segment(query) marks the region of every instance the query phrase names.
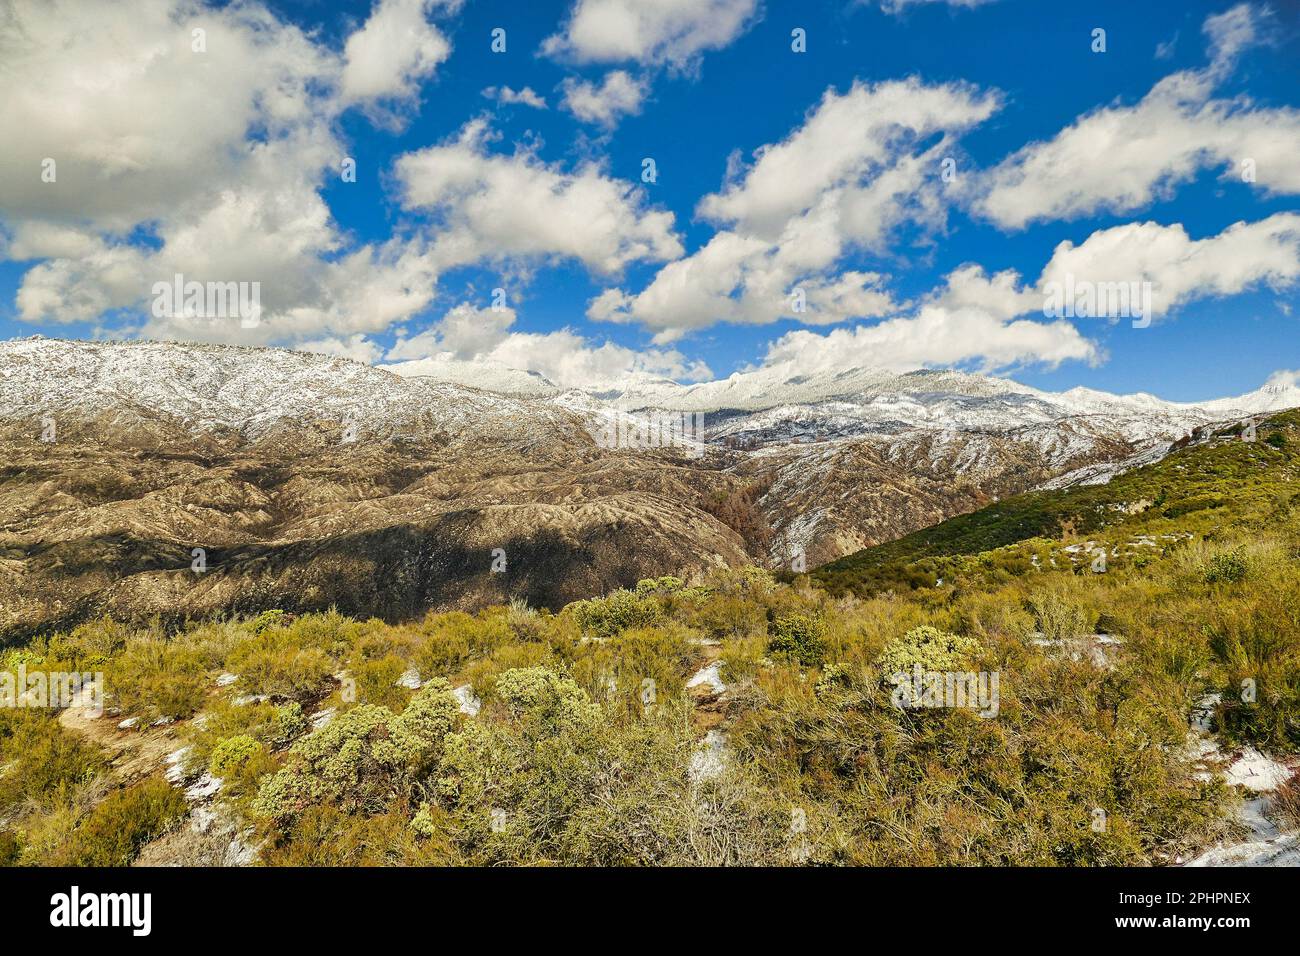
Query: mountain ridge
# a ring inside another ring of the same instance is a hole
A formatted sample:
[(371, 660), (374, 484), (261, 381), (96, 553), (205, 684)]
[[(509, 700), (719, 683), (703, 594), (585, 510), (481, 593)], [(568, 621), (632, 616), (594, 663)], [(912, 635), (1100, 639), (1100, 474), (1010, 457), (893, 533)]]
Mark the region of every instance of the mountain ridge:
[[(1198, 428), (1244, 409), (1162, 406), (1079, 394), (1063, 399), (1005, 380), (938, 371), (897, 374), (872, 370), (802, 379), (801, 399), (856, 388), (852, 395), (798, 402), (773, 390), (760, 410), (705, 411), (699, 434), (665, 436), (654, 428), (687, 412), (637, 404), (651, 392), (568, 390), (544, 398), (512, 396), (294, 350), (150, 342), (105, 343), (34, 338), (0, 344), (0, 638), (98, 613), (191, 616), (269, 606), (399, 616), (423, 607), (474, 607), (512, 595), (550, 607), (666, 572), (688, 577), (720, 564), (810, 568), (1038, 487), (1094, 483), (1164, 454)], [(211, 557), (211, 572), (197, 578), (189, 569), (195, 547)], [(1252, 392), (1251, 406), (1290, 399), (1290, 390)], [(506, 577), (489, 570), (498, 548), (509, 556)]]

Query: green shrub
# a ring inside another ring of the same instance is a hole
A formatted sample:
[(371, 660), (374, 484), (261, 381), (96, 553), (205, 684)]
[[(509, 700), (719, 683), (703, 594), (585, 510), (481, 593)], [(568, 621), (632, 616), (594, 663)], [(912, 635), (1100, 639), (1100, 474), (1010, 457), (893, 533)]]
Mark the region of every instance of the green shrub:
[(1235, 583), (1244, 580), (1248, 572), (1248, 566), (1244, 555), (1239, 551), (1215, 554), (1208, 563), (1205, 573), (1205, 579), (1207, 583)]
[(56, 865), (87, 867), (127, 867), (146, 843), (159, 836), (189, 812), (182, 794), (162, 779), (152, 778), (127, 789), (116, 791), (91, 811), (56, 855)]
[(301, 700), (309, 699), (319, 693), (334, 670), (334, 663), (326, 652), (320, 648), (298, 645), (292, 630), (272, 628), (234, 648), (228, 659), (227, 666), (240, 675), (241, 686), (247, 693)]
[(130, 642), (122, 653), (104, 665), (105, 687), (116, 705), (122, 712), (139, 716), (146, 721), (165, 716), (180, 719), (189, 717), (202, 707), (209, 687), (204, 658), (197, 648), (153, 636), (148, 636)]
[(213, 749), (208, 768), (214, 777), (225, 778), (239, 771), (252, 759), (264, 751), (262, 744), (251, 736), (241, 734), (221, 740)]
[(45, 712), (22, 709), (0, 709), (0, 766), (6, 768), (0, 774), (0, 818), (25, 804), (51, 808), (66, 800), (71, 789), (105, 771), (106, 763), (100, 750), (61, 727), (55, 719)]
[(1067, 641), (1093, 632), (1095, 621), (1085, 607), (1062, 587), (1037, 589), (1029, 598), (1029, 607), (1044, 638), (1053, 641)]
[(458, 706), (445, 681), (434, 680), (419, 691), (399, 715), (380, 705), (361, 704), (339, 715), (323, 727), (300, 739), (290, 749), (290, 762), (263, 782), (253, 805), (255, 814), (288, 824), (309, 805), (332, 802), (348, 812), (380, 813), (393, 800), (404, 799), (419, 773), (439, 757), (444, 739), (457, 720)]
[(606, 597), (574, 602), (566, 608), (574, 617), (583, 631), (601, 639), (607, 639), (629, 628), (651, 626), (662, 620), (663, 612), (658, 602), (652, 597), (637, 594), (623, 589), (612, 593)]
[(520, 611), (514, 613), (498, 608), (487, 610), (476, 616), (457, 611), (429, 615), (420, 627), (423, 637), (416, 649), (413, 662), (422, 675), (450, 676), (470, 660), (488, 656), (498, 648), (510, 644), (514, 637), (511, 621), (522, 624)]
[(106, 617), (79, 625), (70, 632), (60, 632), (48, 637), (46, 652), (50, 658), (67, 664), (70, 670), (98, 670), (125, 647), (132, 632), (128, 626)]
[(269, 629), (281, 627), (288, 622), (286, 618), (286, 612), (280, 609), (271, 609), (258, 614), (251, 624), (251, 630), (256, 635), (260, 635)]
[(681, 591), (684, 586), (682, 579), (672, 576), (665, 576), (658, 578), (649, 578), (638, 581), (635, 587), (635, 591), (638, 595), (659, 594), (666, 594)]
[(16, 835), (8, 830), (0, 830), (0, 867), (11, 867), (17, 865), (21, 855), (21, 846)]
[(769, 651), (787, 656), (805, 666), (817, 666), (823, 661), (826, 651), (826, 625), (822, 619), (806, 614), (797, 613), (778, 617), (770, 626)]
[(785, 862), (779, 851), (790, 814), (776, 815), (763, 790), (731, 774), (692, 783), (689, 767), (698, 744), (685, 704), (673, 700), (647, 718), (612, 722), (568, 676), (541, 667), (503, 673), (498, 695), (509, 704), (503, 720), (474, 720), (449, 737), (438, 773), (437, 805), (422, 805), (411, 830), (427, 839), (449, 836), (461, 862), (482, 865), (501, 863), (558, 863), (564, 865), (711, 865)]
[(883, 681), (889, 681), (897, 674), (911, 674), (918, 664), (923, 672), (946, 672), (966, 670), (974, 657), (982, 651), (979, 641), (972, 637), (962, 636), (925, 625), (913, 629), (887, 645), (876, 662)]

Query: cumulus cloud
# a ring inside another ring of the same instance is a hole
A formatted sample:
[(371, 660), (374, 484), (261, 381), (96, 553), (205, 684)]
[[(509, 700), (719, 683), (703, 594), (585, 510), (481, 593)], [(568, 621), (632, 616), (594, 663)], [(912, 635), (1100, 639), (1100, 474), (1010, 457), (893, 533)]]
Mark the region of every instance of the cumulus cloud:
[[(527, 150), (494, 156), (486, 123), (471, 123), (454, 142), (403, 156), (396, 165), (406, 207), (429, 219), (382, 242), (355, 245), (340, 231), (320, 191), (348, 153), (336, 130), (343, 110), (409, 96), (447, 53), (428, 17), (459, 4), (378, 0), (369, 17), (335, 53), (254, 3), (210, 9), (181, 0), (139, 0), (126, 18), (114, 4), (51, 6), (18, 0), (4, 26), (0, 112), (0, 212), (7, 231), (6, 256), (36, 262), (24, 275), (16, 299), (20, 318), (34, 322), (94, 322), (117, 309), (138, 314), (129, 328), (146, 336), (259, 344), (298, 343), (364, 358), (374, 353), (367, 338), (430, 307), (442, 272), (483, 259), (571, 258), (606, 274), (642, 258), (660, 262), (681, 254), (671, 213), (647, 209), (640, 189), (608, 177), (590, 163), (571, 173), (542, 162)], [(151, 289), (179, 274), (187, 281), (260, 283), (261, 322), (250, 328), (235, 319), (151, 313)], [(45, 156), (57, 162), (55, 183), (40, 179)], [(192, 29), (204, 29), (204, 52), (192, 50)]]
[[(261, 185), (289, 170), (318, 169), (337, 154), (327, 120), (335, 111), (317, 88), (337, 81), (338, 58), (256, 5), (210, 11), (179, 0), (139, 0), (125, 17), (121, 6), (109, 3), (61, 5), (15, 0), (0, 27), (0, 85), (6, 90), (0, 108), (0, 213), (13, 222), (29, 219), (78, 224), (99, 232), (129, 230), (142, 222), (175, 214), (178, 207), (250, 182)], [(194, 52), (192, 30), (203, 29), (206, 52)], [(55, 182), (42, 181), (42, 162), (54, 160)], [(260, 145), (248, 142), (253, 129), (261, 130)]]
[[(291, 342), (377, 330), (429, 304), (437, 274), (419, 239), (353, 246), (339, 231), (319, 191), (347, 153), (336, 132), (337, 119), (357, 89), (347, 72), (364, 59), (366, 44), (346, 44), (340, 56), (254, 3), (212, 8), (181, 0), (137, 0), (128, 11), (112, 3), (54, 5), (15, 0), (0, 30), (1, 137), (8, 145), (0, 155), (0, 213), (11, 235), (6, 256), (40, 261), (24, 274), (17, 296), (19, 318), (34, 322), (96, 322), (106, 311), (129, 310), (146, 316), (134, 330), (152, 336), (253, 343)], [(150, 314), (151, 288), (178, 275), (194, 281), (261, 283), (262, 322), (253, 328), (225, 319)], [(423, 75), (427, 60), (400, 55), (388, 66), (411, 81)], [(382, 1), (358, 33), (368, 35), (405, 7)], [(41, 180), (44, 158), (54, 160), (54, 182)]]
[(526, 86), (517, 91), (508, 86), (484, 88), (482, 95), (503, 105), (523, 105), (538, 109), (548, 109), (545, 99), (529, 87)]
[(1205, 21), (1204, 28), (1211, 54), (1211, 64), (1203, 70), (1178, 72), (1163, 79), (1136, 105), (1111, 105), (1087, 114), (1049, 140), (1027, 145), (990, 170), (978, 183), (973, 204), (976, 212), (1006, 228), (1018, 229), (1036, 221), (1074, 218), (1101, 212), (1123, 214), (1144, 207), (1207, 168), (1221, 168), (1224, 177), (1253, 182), (1268, 193), (1300, 193), (1300, 165), (1293, 159), (1300, 151), (1300, 109), (1254, 107), (1247, 98), (1215, 99), (1213, 90), (1228, 75), (1240, 51), (1262, 39), (1264, 13), (1244, 3)]
[(673, 231), (673, 213), (646, 208), (644, 192), (635, 185), (606, 176), (596, 164), (585, 164), (572, 173), (544, 162), (526, 147), (507, 155), (488, 151), (493, 136), (485, 120), (470, 121), (452, 141), (401, 156), (394, 167), (405, 208), (429, 214), (438, 227), (432, 250), (435, 260), (445, 268), (478, 260), (508, 257), (572, 258), (597, 271), (611, 274), (636, 260), (664, 261), (680, 255), (683, 248)]
[(646, 80), (635, 78), (625, 71), (615, 70), (606, 75), (600, 84), (568, 77), (562, 84), (563, 107), (582, 121), (612, 128), (625, 115), (639, 114), (647, 89)]
[(1102, 357), (1097, 347), (1066, 320), (1047, 322), (1022, 317), (1042, 308), (1042, 297), (1023, 287), (1018, 273), (1009, 270), (990, 275), (979, 265), (968, 264), (955, 270), (909, 314), (876, 323), (836, 329), (823, 334), (807, 330), (789, 332), (769, 346), (764, 363), (806, 373), (867, 365), (899, 370), (952, 365), (975, 365), (986, 372), (1030, 363), (1053, 367), (1069, 359), (1095, 363)]
[(1067, 240), (1058, 246), (1040, 278), (1040, 287), (1049, 282), (1065, 283), (1068, 276), (1077, 282), (1150, 282), (1152, 286), (1152, 314), (1160, 317), (1195, 299), (1234, 295), (1262, 285), (1276, 291), (1293, 287), (1300, 279), (1300, 213), (1279, 213), (1255, 223), (1236, 222), (1217, 235), (1198, 240), (1191, 239), (1182, 224), (1163, 225), (1153, 222), (1131, 223), (1095, 232), (1077, 246)]
[(589, 304), (588, 316), (600, 320), (644, 323), (664, 342), (719, 321), (760, 324), (788, 317), (814, 324), (890, 314), (896, 307), (877, 272), (837, 270), (837, 264), (850, 249), (883, 252), (887, 239), (905, 221), (940, 231), (946, 222), (946, 205), (939, 182), (940, 160), (951, 152), (957, 134), (991, 116), (998, 98), (962, 84), (928, 85), (911, 79), (870, 85), (859, 82), (843, 95), (830, 89), (801, 126), (781, 142), (761, 148), (747, 169), (736, 163), (725, 189), (700, 201), (699, 215), (724, 227), (693, 255), (665, 266), (639, 295), (611, 289)]
[(901, 369), (971, 364), (986, 372), (1027, 364), (1054, 366), (1066, 361), (1098, 362), (1104, 357), (1098, 347), (1067, 320), (1042, 321), (1048, 283), (1078, 283), (1152, 282), (1154, 316), (1164, 316), (1195, 299), (1238, 294), (1260, 285), (1279, 291), (1300, 283), (1300, 213), (1279, 213), (1257, 223), (1238, 223), (1206, 239), (1191, 240), (1182, 224), (1133, 223), (1095, 232), (1080, 244), (1060, 243), (1035, 284), (1026, 285), (1014, 270), (991, 274), (971, 263), (955, 270), (911, 312), (881, 322), (831, 330), (824, 334), (805, 329), (787, 333), (769, 346), (764, 363), (804, 374), (864, 365)]
[(473, 384), (475, 374), (481, 374), (480, 382), (492, 382), (502, 370), (515, 369), (536, 372), (560, 387), (598, 387), (626, 385), (630, 378), (663, 378), (703, 380), (712, 376), (705, 363), (690, 361), (674, 349), (633, 350), (609, 341), (597, 345), (568, 328), (540, 334), (512, 330), (517, 314), (511, 308), (477, 308), (465, 303), (449, 311), (442, 319), (415, 335), (401, 337), (385, 357), (387, 368), (404, 375), (425, 375)]
[(344, 61), (340, 83), (342, 100), (347, 104), (386, 100), (409, 100), (416, 95), (420, 81), (428, 78), (451, 53), (451, 44), (438, 28), (427, 19), (439, 7), (451, 12), (459, 8), (461, 0), (378, 0), (369, 17), (361, 28), (349, 36), (344, 47)]
[(937, 304), (926, 304), (913, 316), (889, 319), (875, 324), (833, 329), (823, 334), (804, 329), (787, 333), (769, 346), (764, 365), (785, 367), (803, 374), (867, 365), (903, 371), (925, 367), (975, 364), (984, 372), (1025, 364), (1057, 365), (1068, 360), (1095, 362), (1101, 357), (1096, 347), (1067, 321), (1042, 322), (1025, 319), (1007, 321), (975, 307), (949, 309)]
[(345, 337), (330, 337), (302, 342), (296, 346), (297, 350), (350, 359), (356, 361), (369, 364), (381, 359), (385, 350), (362, 333), (355, 333)]
[(757, 0), (659, 0), (651, 4), (638, 0), (577, 0), (563, 29), (543, 42), (542, 50), (545, 54), (582, 63), (606, 63), (632, 61), (647, 65), (666, 65), (679, 69), (691, 68), (705, 51), (724, 48), (749, 27), (757, 16)]

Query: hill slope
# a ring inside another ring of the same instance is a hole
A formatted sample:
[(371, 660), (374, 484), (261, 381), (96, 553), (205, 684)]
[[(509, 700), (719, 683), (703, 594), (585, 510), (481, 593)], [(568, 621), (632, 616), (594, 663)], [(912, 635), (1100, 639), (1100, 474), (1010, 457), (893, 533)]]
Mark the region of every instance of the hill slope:
[[(1006, 558), (1027, 560), (1034, 539), (1063, 537), (1076, 543), (1079, 557), (1101, 546), (1103, 539), (1111, 550), (1118, 549), (1120, 540), (1160, 540), (1160, 536), (1187, 536), (1212, 526), (1231, 524), (1244, 528), (1259, 522), (1300, 495), (1300, 410), (1272, 416), (1257, 425), (1254, 442), (1246, 440), (1241, 426), (1202, 429), (1162, 459), (1117, 475), (1105, 483), (1036, 491), (1016, 496), (822, 565), (813, 574), (818, 582), (834, 592), (871, 593), (891, 586), (929, 586), (967, 558), (1026, 542), (1027, 548)], [(1086, 536), (1096, 537), (1098, 542), (1081, 541)]]

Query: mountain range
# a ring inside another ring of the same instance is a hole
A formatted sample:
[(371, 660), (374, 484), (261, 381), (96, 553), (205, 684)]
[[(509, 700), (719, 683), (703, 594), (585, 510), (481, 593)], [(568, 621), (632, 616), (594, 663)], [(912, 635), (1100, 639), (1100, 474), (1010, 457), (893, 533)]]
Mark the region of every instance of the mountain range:
[[(326, 608), (396, 618), (514, 597), (552, 607), (646, 577), (749, 562), (797, 570), (816, 566), (1030, 489), (1100, 482), (1135, 465), (1155, 460), (1200, 427), (1300, 405), (1300, 388), (1285, 384), (1199, 404), (1170, 403), (1146, 394), (1120, 396), (1079, 388), (1051, 394), (1006, 379), (953, 371), (892, 372), (868, 367), (801, 375), (765, 368), (694, 386), (644, 378), (617, 389), (562, 389), (531, 372), (407, 363), (392, 369), (290, 350), (143, 341), (87, 342), (34, 337), (0, 343), (0, 639), (9, 640), (99, 614), (176, 619), (233, 611)], [(661, 427), (685, 420), (683, 432)]]

